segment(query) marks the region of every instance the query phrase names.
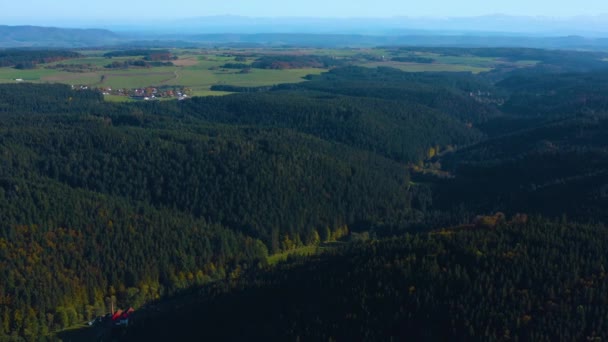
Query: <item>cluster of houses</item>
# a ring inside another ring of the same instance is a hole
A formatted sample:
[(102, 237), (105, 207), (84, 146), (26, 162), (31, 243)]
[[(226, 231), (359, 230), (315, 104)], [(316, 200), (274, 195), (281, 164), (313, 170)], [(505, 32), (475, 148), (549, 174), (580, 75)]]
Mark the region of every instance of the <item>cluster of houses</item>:
[(173, 89), (160, 89), (152, 87), (146, 88), (138, 88), (125, 91), (127, 92), (126, 96), (136, 100), (146, 100), (144, 101), (155, 100), (161, 98), (176, 98), (179, 100), (183, 100), (189, 97), (186, 93), (187, 89), (181, 89), (177, 90)]
[[(143, 101), (157, 100), (163, 98), (174, 98), (180, 100), (184, 100), (188, 98), (191, 91), (189, 88), (174, 88), (166, 87), (160, 88), (152, 87), (128, 89), (124, 88), (116, 89), (109, 87), (98, 87), (96, 88), (91, 88), (99, 91), (104, 95), (111, 95), (128, 97), (135, 100), (145, 100)], [(85, 85), (72, 85), (72, 89), (85, 90), (90, 88)]]

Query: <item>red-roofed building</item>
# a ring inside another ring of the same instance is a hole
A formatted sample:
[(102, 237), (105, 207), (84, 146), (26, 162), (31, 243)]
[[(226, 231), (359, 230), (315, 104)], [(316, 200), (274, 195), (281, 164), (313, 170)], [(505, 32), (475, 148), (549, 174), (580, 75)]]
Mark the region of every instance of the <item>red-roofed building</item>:
[(127, 311), (119, 310), (112, 316), (112, 320), (116, 326), (128, 326), (130, 316), (134, 313), (135, 310), (133, 308), (129, 308)]

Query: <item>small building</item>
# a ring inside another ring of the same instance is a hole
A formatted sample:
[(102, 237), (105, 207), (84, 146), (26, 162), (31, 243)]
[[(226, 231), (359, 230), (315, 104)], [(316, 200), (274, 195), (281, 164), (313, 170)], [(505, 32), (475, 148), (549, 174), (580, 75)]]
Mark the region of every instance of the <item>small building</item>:
[(120, 310), (115, 313), (112, 317), (112, 320), (115, 326), (122, 327), (127, 327), (129, 323), (129, 320), (132, 314), (136, 311), (132, 308), (127, 309), (129, 310), (124, 311)]

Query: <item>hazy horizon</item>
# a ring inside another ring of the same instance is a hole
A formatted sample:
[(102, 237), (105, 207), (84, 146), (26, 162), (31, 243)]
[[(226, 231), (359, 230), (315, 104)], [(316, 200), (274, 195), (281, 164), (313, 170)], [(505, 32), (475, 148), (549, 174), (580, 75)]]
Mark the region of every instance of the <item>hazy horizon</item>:
[(400, 34), (466, 34), (470, 33), (491, 34), (519, 34), (535, 36), (562, 36), (575, 35), (593, 37), (608, 37), (608, 14), (559, 18), (549, 17), (514, 16), (502, 14), (491, 15), (460, 17), (409, 17), (397, 16), (381, 18), (376, 17), (329, 18), (300, 16), (286, 17), (259, 17), (232, 15), (190, 16), (179, 19), (169, 18), (154, 19), (150, 18), (141, 18), (137, 20), (117, 19), (98, 20), (85, 18), (71, 19), (60, 19), (49, 17), (37, 20), (27, 19), (0, 20), (0, 25), (19, 26), (34, 26), (68, 28), (105, 29), (117, 32), (130, 33), (185, 34), (208, 33), (233, 33), (237, 34), (266, 33), (294, 33), (391, 35)]
[(402, 15), (370, 16), (320, 16), (298, 15), (273, 16), (232, 14), (188, 15), (181, 17), (170, 17), (164, 16), (152, 17), (130, 18), (117, 16), (104, 18), (98, 18), (78, 16), (70, 17), (53, 17), (49, 16), (43, 17), (6, 16), (0, 15), (0, 25), (18, 26), (33, 25), (37, 25), (50, 22), (55, 23), (61, 23), (64, 19), (66, 24), (76, 22), (86, 22), (103, 24), (110, 23), (128, 23), (132, 24), (147, 23), (157, 21), (164, 22), (184, 20), (207, 19), (252, 19), (275, 20), (289, 19), (308, 20), (337, 20), (341, 21), (362, 20), (395, 20), (400, 19), (423, 20), (431, 20), (438, 21), (451, 19), (456, 20), (487, 18), (518, 18), (534, 20), (558, 21), (565, 21), (588, 18), (594, 18), (598, 19), (608, 17), (608, 11), (604, 13), (572, 15), (568, 16), (534, 15), (518, 15), (498, 12), (475, 15), (450, 15), (446, 16), (440, 15)]
[(121, 22), (125, 20), (132, 22), (155, 20), (175, 20), (199, 17), (220, 16), (241, 16), (253, 18), (284, 18), (288, 17), (309, 18), (371, 18), (376, 19), (401, 17), (429, 19), (471, 17), (497, 15), (560, 18), (560, 19), (603, 14), (608, 13), (608, 2), (596, 0), (583, 0), (575, 2), (540, 0), (533, 3), (526, 0), (513, 0), (507, 3), (496, 3), (479, 0), (464, 0), (457, 2), (441, 0), (430, 0), (414, 4), (397, 0), (379, 0), (372, 2), (337, 0), (332, 1), (312, 0), (296, 2), (288, 2), (276, 0), (259, 0), (255, 2), (242, 0), (228, 2), (183, 0), (177, 5), (161, 2), (138, 0), (127, 1), (109, 0), (102, 2), (87, 2), (85, 11), (82, 10), (82, 2), (74, 0), (64, 0), (60, 3), (43, 0), (27, 0), (27, 15), (24, 15), (24, 2), (6, 2), (0, 15), (0, 24), (32, 24), (64, 20), (73, 21), (97, 21), (101, 24), (106, 21)]
[(311, 0), (303, 2), (282, 2), (275, 0), (216, 2), (184, 0), (175, 6), (164, 2), (136, 0), (130, 1), (108, 0), (104, 2), (91, 2), (86, 4), (86, 11), (81, 10), (81, 3), (74, 0), (64, 0), (59, 4), (41, 0), (26, 0), (28, 10), (23, 12), (23, 3), (8, 2), (0, 15), (0, 25), (25, 25), (70, 28), (100, 28), (128, 34), (159, 34), (164, 35), (218, 33), (297, 33), (389, 35), (418, 33), (461, 34), (475, 33), (490, 34), (518, 34), (536, 36), (561, 36), (576, 35), (590, 37), (608, 37), (608, 3), (595, 0), (582, 0), (576, 3), (570, 2), (541, 0), (531, 3), (526, 0), (516, 0), (500, 4), (478, 0), (465, 0), (458, 2), (448, 2), (444, 0), (431, 0), (414, 4), (396, 0), (379, 0), (372, 2), (337, 0), (331, 1)]
[[(500, 18), (525, 20), (549, 23), (563, 23), (583, 21), (589, 19), (602, 21), (608, 17), (608, 12), (590, 15), (560, 16), (526, 15), (514, 15), (502, 13), (490, 13), (481, 15), (461, 16), (404, 16), (400, 15), (390, 16), (371, 16), (331, 17), (299, 16), (256, 16), (232, 14), (225, 14), (176, 17), (148, 17), (135, 20), (120, 17), (106, 18), (64, 17), (27, 18), (23, 17), (3, 17), (0, 13), (0, 25), (17, 26), (40, 26), (74, 28), (106, 28), (116, 26), (138, 26), (156, 23), (165, 24), (169, 23), (190, 22), (197, 20), (230, 20), (250, 20), (277, 21), (293, 19), (302, 21), (309, 20), (318, 20), (323, 21), (336, 20), (336, 24), (344, 22), (367, 21), (377, 21), (385, 20), (389, 22), (395, 22), (399, 20), (407, 20), (411, 23), (426, 22), (434, 22), (439, 23), (449, 21), (457, 21)], [(608, 27), (608, 21), (605, 26)], [(406, 24), (409, 22), (401, 22)]]

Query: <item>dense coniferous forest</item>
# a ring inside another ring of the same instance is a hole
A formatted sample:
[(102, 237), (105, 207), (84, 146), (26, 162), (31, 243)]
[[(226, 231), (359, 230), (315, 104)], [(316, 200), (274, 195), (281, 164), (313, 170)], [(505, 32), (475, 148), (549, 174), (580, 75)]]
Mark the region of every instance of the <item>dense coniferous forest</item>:
[(239, 280), (201, 288), (173, 299), (185, 307), (168, 313), (141, 317), (122, 339), (178, 339), (182, 340), (215, 339), (237, 340), (247, 338), (266, 340), (434, 340), (592, 340), (608, 334), (606, 302), (608, 282), (604, 267), (607, 260), (608, 235), (605, 226), (572, 224), (564, 221), (548, 221), (536, 218), (527, 220), (520, 215), (510, 222), (499, 221), (495, 227), (482, 225), (443, 230), (423, 235), (412, 235), (364, 243), (354, 243), (337, 251), (330, 251), (312, 260), (293, 259), (283, 266), (261, 274), (252, 274)]
[(6, 66), (14, 67), (18, 69), (26, 69), (33, 68), (38, 64), (43, 63), (47, 63), (64, 60), (66, 59), (79, 57), (81, 55), (77, 52), (62, 50), (17, 50), (9, 49), (7, 50), (0, 50), (0, 67), (8, 67)]
[[(536, 60), (537, 64), (521, 69), (500, 68), (486, 73), (407, 73), (393, 68), (338, 67), (301, 83), (259, 88), (233, 87), (234, 95), (173, 101), (110, 103), (99, 92), (58, 85), (28, 84), (0, 85), (0, 331), (0, 340), (86, 340), (90, 338), (135, 340), (172, 339), (180, 340), (261, 338), (276, 340), (579, 340), (608, 337), (606, 302), (606, 209), (608, 195), (607, 104), (608, 64), (599, 53), (513, 49), (433, 49), (428, 52)], [(54, 333), (106, 314), (114, 307), (138, 309), (128, 329)], [(313, 256), (297, 257), (301, 250), (313, 251)], [(276, 266), (276, 256), (292, 255)]]
[(169, 50), (163, 49), (157, 49), (153, 50), (149, 49), (137, 49), (133, 50), (121, 50), (111, 51), (103, 54), (103, 57), (109, 58), (118, 57), (128, 57), (143, 56), (147, 58), (147, 59), (151, 59), (151, 56), (166, 56), (170, 55)]
[(303, 55), (301, 56), (297, 55), (293, 56), (289, 55), (283, 56), (263, 56), (259, 58), (251, 64), (251, 67), (263, 69), (285, 69), (308, 68), (326, 68), (345, 65), (345, 61), (328, 56), (313, 56)]

